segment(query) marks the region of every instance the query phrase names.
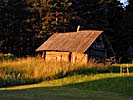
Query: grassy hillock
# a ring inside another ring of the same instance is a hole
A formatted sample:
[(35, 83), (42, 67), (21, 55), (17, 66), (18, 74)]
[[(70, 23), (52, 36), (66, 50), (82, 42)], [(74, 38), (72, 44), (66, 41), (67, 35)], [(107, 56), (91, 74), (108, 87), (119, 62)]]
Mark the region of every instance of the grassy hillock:
[(108, 74), (104, 74), (86, 75), (75, 75), (58, 79), (53, 80), (49, 81), (42, 82), (37, 84), (27, 85), (19, 86), (4, 88), (0, 88), (0, 98), (3, 100), (10, 100), (12, 96), (12, 99), (15, 100), (25, 100), (23, 99), (32, 100), (56, 100), (54, 99), (63, 100), (133, 100), (133, 95), (132, 97), (133, 91), (132, 92), (133, 88), (133, 73), (130, 74), (130, 76), (125, 76), (127, 75), (121, 76), (117, 73), (109, 73), (111, 74), (106, 73)]

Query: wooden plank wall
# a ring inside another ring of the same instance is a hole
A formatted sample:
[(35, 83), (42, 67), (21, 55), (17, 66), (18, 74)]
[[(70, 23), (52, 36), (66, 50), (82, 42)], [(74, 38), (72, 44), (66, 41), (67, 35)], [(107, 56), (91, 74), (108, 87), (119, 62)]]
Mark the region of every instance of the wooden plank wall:
[(74, 63), (82, 63), (87, 64), (88, 60), (88, 55), (87, 54), (77, 53), (73, 52), (71, 56), (71, 62)]
[(65, 62), (69, 62), (69, 58), (70, 54), (69, 52), (48, 52), (47, 50), (45, 57), (45, 61), (52, 61)]
[(88, 61), (88, 55), (86, 54), (78, 53), (72, 52), (74, 53), (66, 52), (48, 52), (47, 50), (45, 57), (45, 61), (51, 61), (64, 62), (78, 63), (85, 63), (85, 65)]

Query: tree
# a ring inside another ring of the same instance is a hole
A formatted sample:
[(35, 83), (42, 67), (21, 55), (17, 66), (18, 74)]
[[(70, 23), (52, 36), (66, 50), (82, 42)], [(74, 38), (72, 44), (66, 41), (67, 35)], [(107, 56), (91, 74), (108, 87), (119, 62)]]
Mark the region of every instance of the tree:
[(25, 13), (24, 11), (25, 7), (25, 5), (23, 1), (24, 0), (20, 0), (19, 2), (16, 0), (1, 0), (0, 5), (0, 19), (3, 19), (1, 20), (0, 21), (0, 31), (3, 33), (9, 34), (14, 33), (18, 33), (22, 31), (23, 21)]
[(41, 27), (40, 23), (41, 24), (40, 20), (39, 11), (39, 5), (40, 5), (38, 1), (39, 0), (26, 0), (26, 14), (25, 25), (24, 30), (25, 32), (34, 33), (35, 35), (40, 32)]
[(76, 1), (78, 0), (73, 0), (73, 8), (76, 13), (77, 17), (78, 15), (79, 21), (78, 19), (79, 23), (80, 24), (82, 29), (99, 29), (101, 30), (110, 29), (110, 20), (114, 15), (115, 17), (116, 10), (120, 8), (121, 7), (118, 7), (119, 4), (120, 3), (115, 0), (90, 0), (92, 1), (88, 0), (83, 0), (85, 1), (80, 0)]
[(40, 31), (40, 35), (44, 36), (45, 35), (49, 35), (53, 33), (60, 32), (74, 31), (75, 30), (75, 26), (72, 26), (72, 22), (76, 19), (73, 18), (75, 18), (73, 14), (72, 15), (72, 10), (71, 5), (72, 3), (67, 0), (48, 0), (45, 13), (46, 15), (45, 14), (42, 18), (42, 30)]

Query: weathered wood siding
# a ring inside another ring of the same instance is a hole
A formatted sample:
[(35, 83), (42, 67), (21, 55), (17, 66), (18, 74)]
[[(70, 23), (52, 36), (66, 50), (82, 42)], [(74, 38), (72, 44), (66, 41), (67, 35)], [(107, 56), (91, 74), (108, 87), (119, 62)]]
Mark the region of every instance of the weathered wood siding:
[(87, 54), (77, 53), (73, 52), (71, 56), (71, 62), (74, 63), (82, 63), (86, 64), (88, 61), (88, 55)]
[(103, 61), (101, 62), (105, 61), (105, 60), (107, 57), (107, 50), (105, 49), (108, 49), (104, 46), (106, 45), (104, 44), (102, 35), (100, 35), (91, 46), (87, 51), (87, 52), (91, 58), (94, 58), (99, 61)]
[(69, 62), (69, 61), (70, 57), (69, 59), (70, 53), (68, 52), (54, 52), (46, 51), (45, 60), (46, 61), (51, 61), (64, 62)]
[(86, 54), (71, 52), (73, 53), (67, 52), (57, 52), (51, 51), (53, 52), (49, 51), (46, 51), (45, 56), (45, 61), (49, 61), (64, 62), (79, 63), (87, 63), (88, 61), (88, 55)]

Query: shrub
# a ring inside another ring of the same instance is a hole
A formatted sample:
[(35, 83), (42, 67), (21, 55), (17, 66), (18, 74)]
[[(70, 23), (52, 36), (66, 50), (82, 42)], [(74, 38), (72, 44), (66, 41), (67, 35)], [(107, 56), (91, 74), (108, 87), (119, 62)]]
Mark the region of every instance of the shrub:
[(15, 59), (15, 56), (12, 54), (11, 53), (5, 54), (0, 53), (0, 61), (8, 60), (12, 60)]

